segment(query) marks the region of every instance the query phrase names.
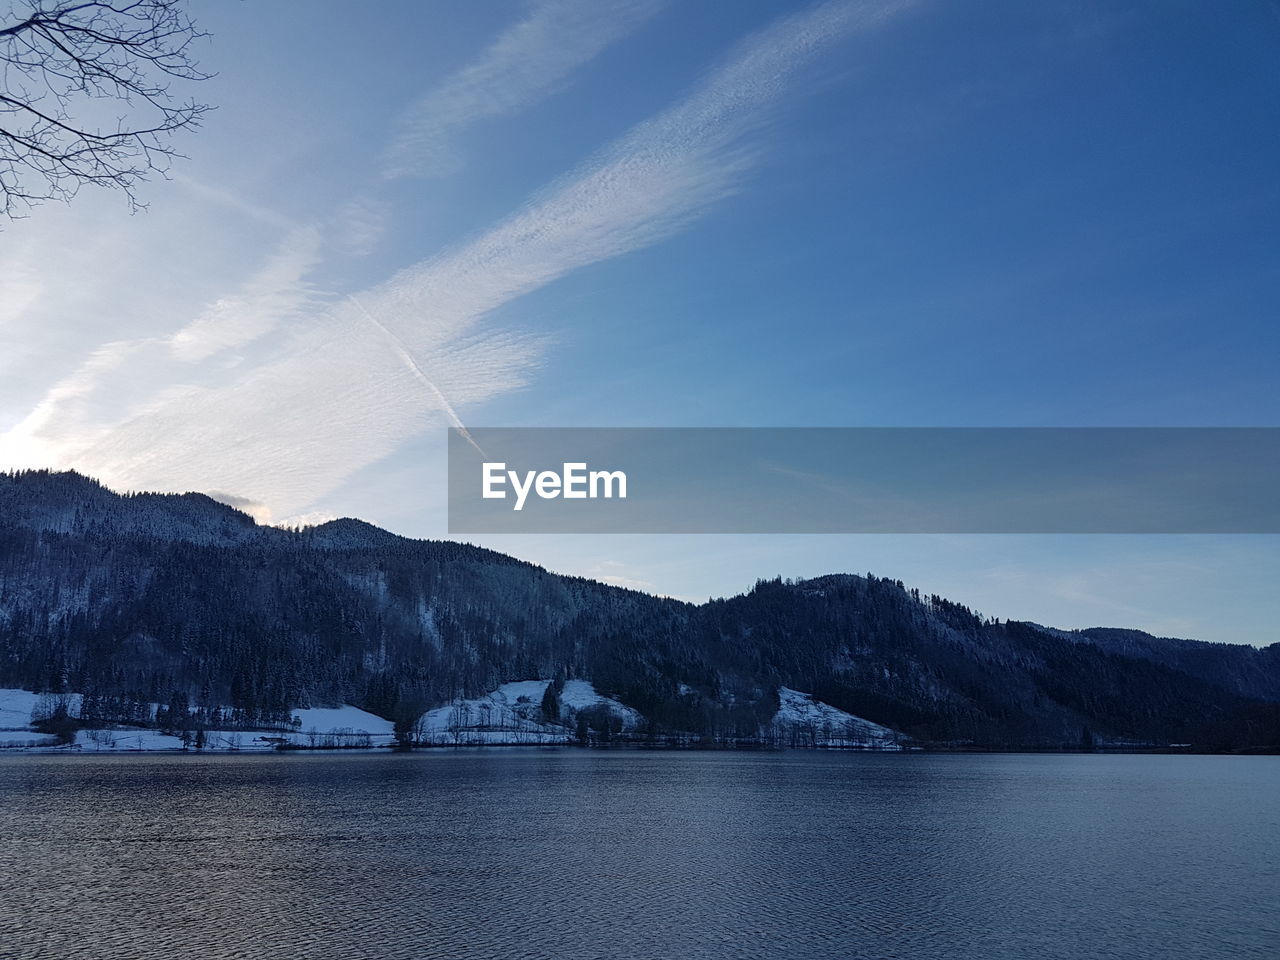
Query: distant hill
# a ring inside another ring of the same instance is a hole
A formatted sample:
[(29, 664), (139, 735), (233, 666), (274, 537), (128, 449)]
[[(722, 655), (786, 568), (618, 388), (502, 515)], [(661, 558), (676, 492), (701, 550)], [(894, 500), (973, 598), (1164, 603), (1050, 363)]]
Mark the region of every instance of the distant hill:
[(1155, 636), (1139, 630), (1097, 627), (1073, 631), (1051, 631), (1056, 635), (1079, 642), (1092, 644), (1108, 652), (1161, 664), (1203, 679), (1243, 697), (1264, 700), (1280, 700), (1280, 643), (1261, 649), (1252, 646)]
[(743, 595), (694, 605), (549, 572), (534, 565), (462, 543), (408, 540), (357, 520), (340, 520), (299, 531), (260, 526), (243, 513), (203, 495), (117, 494), (78, 474), (35, 471), (0, 475), (0, 686), (82, 693), (104, 713), (142, 702), (173, 704), (192, 711), (229, 708), (246, 719), (278, 717), (298, 708), (352, 704), (386, 718), (405, 718), (524, 679), (579, 678), (636, 713), (635, 736), (688, 735), (720, 740), (757, 738), (777, 717), (782, 698), (812, 697), (815, 717), (823, 704), (931, 745), (1052, 748), (1131, 743), (1239, 748), (1279, 743), (1280, 645), (1256, 648), (1155, 638), (1136, 631), (1101, 629), (1073, 632), (981, 618), (963, 605), (908, 589), (893, 579), (842, 574), (801, 581), (761, 581)]

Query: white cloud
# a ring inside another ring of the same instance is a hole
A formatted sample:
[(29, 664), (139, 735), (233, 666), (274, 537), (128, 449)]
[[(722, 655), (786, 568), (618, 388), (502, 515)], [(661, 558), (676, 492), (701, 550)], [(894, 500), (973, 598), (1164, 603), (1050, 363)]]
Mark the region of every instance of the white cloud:
[(320, 235), (312, 228), (294, 229), (264, 266), (238, 292), (219, 300), (169, 337), (150, 336), (109, 342), (95, 349), (74, 373), (58, 382), (17, 426), (0, 437), (0, 458), (13, 465), (42, 466), (51, 462), (65, 463), (70, 452), (105, 440), (117, 421), (165, 403), (182, 402), (191, 393), (190, 377), (207, 378), (211, 372), (222, 375), (236, 364), (226, 362), (193, 374), (185, 368), (238, 347), (243, 347), (271, 331), (279, 322), (298, 313), (313, 300), (303, 279), (316, 261)]
[(337, 242), (350, 256), (363, 257), (373, 252), (384, 232), (391, 213), (391, 204), (363, 194), (344, 204), (338, 212), (333, 228)]
[(254, 202), (240, 194), (213, 186), (178, 171), (171, 171), (167, 177), (199, 199), (236, 212), (247, 218), (277, 229), (292, 230), (296, 225), (287, 217), (260, 203)]
[(306, 527), (315, 527), (339, 519), (336, 514), (325, 511), (312, 511), (306, 513), (284, 518), (273, 525), (285, 528)]
[[(644, 123), (537, 198), (510, 219), (459, 250), (403, 271), (365, 302), (378, 317), (410, 318), (427, 315), (464, 329), (474, 318), (583, 266), (641, 248), (671, 234), (738, 187), (757, 149), (745, 137), (763, 122), (794, 71), (851, 30), (874, 26), (904, 4), (873, 4), (833, 2), (783, 20), (746, 40), (723, 66), (711, 73), (688, 98)], [(434, 326), (407, 326), (402, 335), (412, 349), (415, 329), (436, 331)]]
[[(46, 285), (40, 273), (27, 255), (20, 251), (0, 257), (0, 330), (12, 330), (19, 327), (28, 311), (39, 302), (46, 291)], [(20, 349), (0, 351), (0, 378), (24, 359)]]
[(574, 70), (588, 62), (661, 9), (662, 0), (545, 0), (535, 5), (528, 17), (508, 29), (474, 62), (443, 81), (406, 111), (399, 134), (386, 153), (384, 175), (390, 178), (409, 175), (442, 176), (453, 172), (461, 161), (454, 141), (462, 129), (478, 121), (511, 113), (561, 90)]
[(601, 582), (614, 586), (637, 591), (654, 592), (654, 586), (650, 581), (618, 575), (602, 575), (595, 578)]
[(281, 321), (300, 312), (312, 298), (304, 279), (318, 261), (321, 238), (320, 231), (313, 227), (294, 228), (277, 251), (237, 294), (217, 301), (203, 314), (175, 333), (169, 343), (175, 356), (188, 362), (198, 362), (227, 349), (244, 346), (271, 330)]
[[(220, 302), (170, 336), (104, 346), (78, 371), (54, 387), (24, 423), (0, 438), (0, 458), (76, 467), (118, 487), (170, 490), (217, 489), (269, 505), (275, 516), (302, 513), (358, 469), (386, 457), (407, 439), (444, 422), (452, 406), (464, 408), (522, 387), (545, 346), (536, 338), (480, 328), (479, 321), (497, 308), (586, 265), (638, 249), (670, 235), (738, 187), (761, 145), (749, 136), (765, 123), (796, 70), (850, 32), (875, 26), (904, 4), (829, 2), (777, 22), (749, 38), (682, 101), (641, 125), (479, 238), (400, 272), (385, 282), (329, 305), (309, 302), (302, 280), (317, 254), (315, 234), (295, 230), (275, 257), (235, 295)], [(234, 346), (244, 360), (232, 366), (224, 355)]]
[(214, 500), (232, 507), (254, 518), (255, 521), (261, 524), (269, 523), (271, 518), (270, 510), (266, 505), (250, 498), (215, 490), (208, 490), (207, 495)]
[(0, 269), (0, 326), (6, 327), (17, 322), (28, 309), (37, 302), (44, 291), (45, 285), (38, 272), (28, 258), (20, 254), (6, 256)]

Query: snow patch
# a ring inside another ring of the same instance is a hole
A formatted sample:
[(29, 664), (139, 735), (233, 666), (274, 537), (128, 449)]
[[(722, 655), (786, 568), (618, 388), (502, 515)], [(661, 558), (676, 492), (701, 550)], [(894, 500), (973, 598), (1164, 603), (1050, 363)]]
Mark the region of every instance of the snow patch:
[(315, 731), (320, 733), (349, 732), (363, 734), (392, 736), (394, 726), (393, 722), (353, 706), (345, 705), (337, 708), (315, 708), (291, 711), (294, 717), (301, 720), (300, 730), (304, 732)]
[[(155, 729), (119, 728), (78, 730), (74, 748), (79, 750), (93, 752), (135, 752), (183, 750), (182, 738), (165, 734)], [(215, 737), (221, 736), (223, 732), (209, 731), (205, 733), (211, 743)]]
[(24, 690), (10, 689), (0, 689), (0, 731), (26, 731), (30, 729), (31, 715), (41, 696)]
[(525, 680), (507, 683), (482, 697), (458, 700), (429, 711), (419, 720), (415, 730), (415, 741), (431, 744), (547, 744), (573, 742), (576, 738), (575, 715), (581, 711), (593, 708), (603, 708), (617, 718), (624, 732), (638, 728), (642, 718), (638, 712), (614, 700), (600, 696), (588, 680), (566, 680), (560, 695), (560, 716), (558, 720), (549, 720), (542, 715), (541, 704), (550, 680)]
[(810, 694), (785, 687), (779, 687), (780, 706), (766, 733), (773, 739), (786, 745), (795, 746), (890, 750), (901, 750), (905, 737), (890, 728), (856, 716), (817, 700)]
[[(47, 709), (60, 701), (66, 704), (70, 716), (79, 717), (82, 698), (79, 694), (51, 695), (13, 689), (0, 689), (0, 749), (71, 750), (98, 752), (172, 751), (195, 748), (197, 741), (195, 732), (185, 743), (181, 737), (164, 733), (156, 729), (120, 726), (77, 730), (74, 744), (59, 745), (54, 737), (36, 732), (31, 725), (31, 715), (36, 708)], [(302, 747), (378, 747), (392, 744), (394, 723), (353, 706), (344, 705), (336, 708), (312, 708), (292, 711), (292, 717), (299, 722), (288, 729), (204, 730), (202, 752), (268, 751), (283, 745)]]

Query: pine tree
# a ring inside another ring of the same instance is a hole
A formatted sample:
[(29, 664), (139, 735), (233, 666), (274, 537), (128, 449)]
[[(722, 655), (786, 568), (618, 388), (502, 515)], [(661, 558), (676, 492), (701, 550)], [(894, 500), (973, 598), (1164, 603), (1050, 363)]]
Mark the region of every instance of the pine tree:
[(541, 711), (544, 721), (554, 723), (560, 720), (561, 705), (554, 683), (548, 683), (541, 702)]

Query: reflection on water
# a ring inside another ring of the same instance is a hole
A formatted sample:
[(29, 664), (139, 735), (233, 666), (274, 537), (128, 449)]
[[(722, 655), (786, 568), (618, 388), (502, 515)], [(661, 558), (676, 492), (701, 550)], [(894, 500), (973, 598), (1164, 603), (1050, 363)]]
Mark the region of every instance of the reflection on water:
[(1013, 958), (1280, 958), (1280, 758), (772, 753), (596, 752), (564, 749), (425, 753), (412, 755), (52, 757), (0, 757), (0, 958), (204, 958), (524, 958)]

